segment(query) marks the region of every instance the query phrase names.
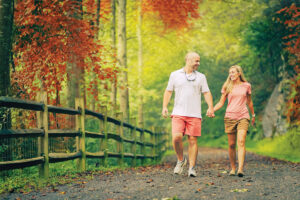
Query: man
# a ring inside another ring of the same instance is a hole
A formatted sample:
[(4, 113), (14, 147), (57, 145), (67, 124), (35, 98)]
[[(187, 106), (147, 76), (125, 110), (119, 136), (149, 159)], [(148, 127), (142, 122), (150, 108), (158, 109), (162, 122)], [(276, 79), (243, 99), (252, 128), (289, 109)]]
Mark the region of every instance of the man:
[(205, 75), (197, 71), (196, 71), (200, 64), (200, 57), (196, 52), (191, 52), (186, 55), (185, 59), (186, 63), (184, 67), (171, 73), (168, 84), (164, 94), (162, 114), (165, 119), (168, 115), (168, 111), (167, 106), (170, 100), (173, 91), (175, 91), (175, 98), (173, 111), (171, 116), (172, 118), (172, 143), (177, 156), (177, 163), (174, 169), (174, 174), (181, 174), (187, 162), (186, 158), (183, 155), (183, 146), (182, 139), (184, 135), (188, 135), (188, 143), (189, 145), (188, 150), (189, 164), (188, 177), (197, 177), (195, 169), (196, 160), (198, 152), (197, 137), (201, 135), (201, 93), (203, 93), (205, 100), (208, 105), (208, 109), (206, 115), (209, 117), (214, 117), (213, 103), (213, 99), (208, 87)]

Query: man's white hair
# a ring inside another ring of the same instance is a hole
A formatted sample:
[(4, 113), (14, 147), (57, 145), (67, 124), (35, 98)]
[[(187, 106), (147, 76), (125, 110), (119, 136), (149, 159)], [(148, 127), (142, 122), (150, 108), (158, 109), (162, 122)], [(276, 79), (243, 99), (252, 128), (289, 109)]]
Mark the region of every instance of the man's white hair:
[(187, 61), (189, 59), (196, 57), (200, 57), (198, 53), (194, 52), (188, 52), (185, 57), (185, 61)]

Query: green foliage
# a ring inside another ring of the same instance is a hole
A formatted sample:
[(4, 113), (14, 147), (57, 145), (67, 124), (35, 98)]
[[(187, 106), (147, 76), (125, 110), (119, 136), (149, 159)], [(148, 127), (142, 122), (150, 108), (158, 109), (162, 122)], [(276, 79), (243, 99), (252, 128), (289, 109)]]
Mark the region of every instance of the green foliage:
[(21, 169), (14, 170), (14, 175), (7, 177), (1, 177), (0, 182), (0, 193), (15, 192), (27, 193), (29, 192), (38, 190), (46, 187), (50, 187), (54, 190), (56, 186), (71, 183), (92, 179), (95, 174), (115, 171), (116, 170), (125, 169), (125, 167), (113, 166), (115, 167), (106, 167), (100, 166), (96, 168), (94, 167), (89, 167), (88, 171), (81, 173), (77, 171), (74, 167), (75, 161), (69, 161), (67, 162), (51, 164), (50, 169), (53, 175), (46, 181), (41, 180), (37, 178), (38, 174), (37, 167), (32, 167)]
[(299, 163), (300, 161), (300, 133), (299, 128), (294, 128), (290, 130), (289, 130), (286, 134), (278, 136), (273, 137), (275, 138), (268, 138), (250, 143), (250, 147), (247, 149), (249, 150), (256, 153), (267, 156), (280, 159)]
[(199, 146), (208, 147), (222, 148), (226, 149), (228, 146), (227, 138), (227, 134), (225, 132), (223, 135), (217, 136), (213, 135), (209, 135), (201, 136), (199, 140), (198, 139), (198, 144)]
[[(256, 128), (250, 128), (246, 140), (246, 150), (252, 152), (256, 153), (260, 155), (268, 156), (270, 157), (293, 162), (300, 163), (300, 132), (298, 127), (289, 130), (286, 134), (282, 135), (275, 136), (274, 138), (261, 138), (263, 137), (261, 125)], [(219, 136), (211, 135), (202, 135), (198, 141), (198, 146), (214, 147), (227, 149), (228, 147), (227, 134), (225, 133)]]

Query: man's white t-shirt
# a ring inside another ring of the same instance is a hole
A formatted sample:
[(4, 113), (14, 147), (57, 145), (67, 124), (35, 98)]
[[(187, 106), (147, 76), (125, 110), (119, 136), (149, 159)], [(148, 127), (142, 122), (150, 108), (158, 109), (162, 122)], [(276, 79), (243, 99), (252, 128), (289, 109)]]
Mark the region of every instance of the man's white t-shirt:
[(166, 90), (171, 91), (175, 91), (174, 107), (173, 110), (172, 115), (177, 115), (182, 116), (202, 118), (201, 113), (201, 93), (209, 92), (209, 89), (205, 75), (197, 71), (193, 71), (195, 80), (189, 81), (186, 74), (183, 68), (178, 70), (171, 73), (168, 84)]

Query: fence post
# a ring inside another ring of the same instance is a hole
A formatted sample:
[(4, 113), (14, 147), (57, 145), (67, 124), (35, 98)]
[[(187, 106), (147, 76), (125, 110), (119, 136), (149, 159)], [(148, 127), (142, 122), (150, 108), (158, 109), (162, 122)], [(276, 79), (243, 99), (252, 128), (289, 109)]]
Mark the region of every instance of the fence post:
[(120, 124), (118, 128), (117, 129), (117, 134), (121, 137), (121, 141), (116, 142), (118, 143), (117, 148), (118, 153), (122, 154), (121, 155), (121, 158), (118, 159), (118, 162), (119, 166), (123, 166), (124, 162), (124, 153), (123, 136), (123, 130), (124, 132), (123, 123), (123, 112), (118, 112), (117, 114), (116, 112), (116, 117), (120, 122)]
[(44, 179), (48, 179), (49, 175), (49, 149), (48, 130), (48, 116), (47, 97), (47, 93), (45, 92), (39, 92), (37, 97), (39, 102), (45, 103), (44, 104), (43, 111), (41, 111), (37, 113), (37, 117), (38, 127), (42, 129), (44, 129), (44, 134), (42, 137), (38, 137), (38, 154), (44, 156), (44, 163), (41, 164), (39, 168), (39, 172), (40, 178)]
[(76, 117), (76, 127), (80, 132), (81, 133), (79, 137), (77, 146), (80, 148), (77, 150), (81, 151), (81, 158), (79, 158), (78, 163), (78, 170), (83, 171), (87, 170), (86, 169), (85, 163), (86, 165), (86, 158), (85, 139), (85, 111), (83, 98), (76, 98), (75, 101), (75, 109), (78, 109), (80, 112), (79, 117), (77, 114)]
[(104, 166), (107, 166), (108, 152), (108, 143), (107, 126), (107, 106), (102, 106), (100, 107), (103, 117), (103, 121), (100, 120), (100, 130), (104, 135), (104, 139), (100, 139), (100, 150), (104, 152), (104, 156), (103, 163)]
[(160, 127), (157, 127), (156, 130), (156, 143), (158, 144), (156, 150), (157, 148), (157, 152), (156, 159), (159, 160), (160, 160), (161, 148), (161, 131)]
[(131, 125), (135, 128), (131, 129), (131, 138), (133, 138), (134, 142), (135, 143), (131, 145), (131, 151), (134, 155), (134, 158), (132, 160), (132, 166), (136, 166), (136, 158), (137, 152), (136, 145), (137, 141), (136, 132), (136, 118), (131, 118), (130, 121)]
[(157, 151), (156, 150), (156, 128), (152, 126), (151, 129), (152, 133), (151, 135), (151, 139), (152, 145), (153, 143), (152, 150), (153, 162), (155, 162), (156, 164), (157, 159), (156, 161), (156, 156), (155, 156)]
[(164, 145), (165, 147), (165, 151), (169, 150), (169, 140), (167, 139), (169, 139), (168, 135), (169, 135), (166, 127), (164, 127), (163, 130), (164, 138), (165, 142)]
[[(157, 141), (159, 141), (160, 142), (164, 140), (163, 134), (162, 131), (163, 133), (163, 128), (161, 127), (158, 128), (158, 132)], [(159, 151), (158, 160), (162, 160), (161, 159), (163, 153), (164, 143), (161, 143), (160, 147), (158, 148), (160, 148)]]
[[(143, 156), (146, 156), (145, 141), (144, 128), (143, 123), (144, 122), (140, 121), (137, 123), (139, 124), (139, 128), (143, 129), (142, 130), (140, 134), (140, 141), (143, 143), (141, 147), (141, 151)], [(145, 158), (142, 158), (141, 162), (143, 166), (145, 163)]]

